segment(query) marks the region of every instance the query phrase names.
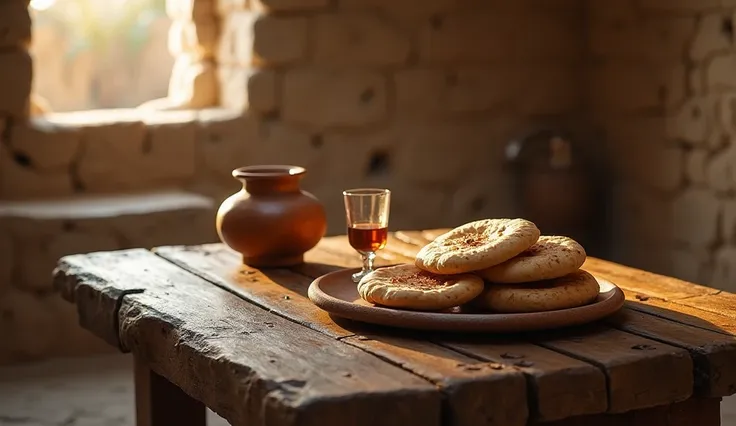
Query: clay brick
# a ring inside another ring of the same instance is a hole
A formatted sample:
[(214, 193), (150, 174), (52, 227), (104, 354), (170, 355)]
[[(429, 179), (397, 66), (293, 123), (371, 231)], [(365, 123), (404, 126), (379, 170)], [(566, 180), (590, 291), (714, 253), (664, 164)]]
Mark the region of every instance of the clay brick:
[(672, 206), (673, 217), (672, 228), (675, 240), (697, 247), (707, 247), (716, 242), (720, 234), (718, 227), (718, 220), (722, 208), (721, 203), (716, 197), (714, 193), (706, 189), (689, 188), (680, 193), (674, 200)]
[(378, 66), (402, 64), (407, 61), (411, 47), (410, 41), (406, 35), (393, 25), (391, 21), (378, 14), (345, 13), (341, 14), (318, 15), (315, 19), (315, 42), (314, 61), (320, 64), (369, 66)]
[(685, 159), (685, 168), (686, 176), (689, 182), (697, 184), (701, 184), (706, 182), (706, 167), (709, 155), (709, 151), (702, 149), (695, 149), (687, 153)]
[(325, 8), (329, 4), (329, 0), (251, 0), (252, 6), (255, 9), (273, 11), (305, 11)]
[(518, 21), (497, 13), (471, 11), (435, 16), (424, 24), (419, 33), (419, 49), (420, 59), (432, 63), (475, 63), (492, 62), (496, 60), (507, 60), (514, 55), (514, 42), (523, 32), (518, 27)]
[(258, 15), (252, 12), (243, 10), (239, 10), (231, 12), (224, 16), (221, 22), (221, 27), (220, 40), (217, 52), (218, 65), (235, 65), (250, 66), (253, 62), (253, 38), (252, 27)]
[(253, 22), (253, 46), (254, 60), (260, 65), (281, 65), (299, 61), (306, 58), (308, 34), (308, 20), (304, 17), (278, 17), (267, 15), (261, 15)]
[(589, 46), (592, 54), (607, 59), (622, 59), (665, 62), (673, 62), (680, 61), (694, 32), (695, 24), (695, 17), (667, 17), (634, 18), (618, 20), (595, 20), (590, 27)]
[(706, 174), (708, 186), (715, 191), (721, 193), (729, 192), (736, 189), (736, 149), (730, 147), (715, 154), (708, 164)]
[(201, 60), (195, 56), (191, 55), (180, 55), (176, 60), (173, 67), (169, 85), (168, 96), (174, 104), (178, 105), (182, 108), (196, 109), (209, 107), (217, 105), (219, 92), (218, 88), (216, 68), (215, 64), (210, 60)]
[(717, 53), (729, 50), (733, 45), (735, 36), (724, 31), (724, 22), (733, 18), (730, 14), (718, 13), (710, 13), (701, 17), (699, 20), (696, 34), (691, 43), (689, 54), (691, 59), (695, 61), (701, 61)]
[(706, 98), (691, 98), (683, 105), (678, 110), (675, 115), (669, 118), (667, 122), (667, 135), (668, 139), (674, 139), (695, 146), (701, 146), (706, 144), (714, 121), (713, 112), (713, 100)]
[(674, 64), (658, 66), (649, 66), (633, 64), (615, 63), (611, 63), (593, 67), (590, 71), (590, 82), (589, 91), (593, 107), (600, 110), (634, 111), (658, 108), (671, 108), (680, 104), (685, 99), (685, 87), (686, 75), (684, 67), (679, 64)]
[(31, 18), (29, 13), (28, 6), (25, 2), (15, 0), (7, 1), (0, 2), (0, 48), (6, 48), (12, 46), (26, 46), (30, 44), (31, 38)]
[(379, 122), (385, 119), (387, 115), (386, 79), (380, 73), (358, 70), (334, 70), (309, 68), (288, 70), (284, 76), (282, 94), (282, 116), (285, 121), (300, 124), (325, 127), (330, 126), (359, 126)]
[(32, 60), (28, 52), (22, 49), (13, 49), (11, 50), (0, 51), (0, 94), (0, 115), (5, 114), (18, 118), (23, 118), (28, 116), (30, 107), (29, 100), (31, 89), (31, 84), (33, 72), (32, 67)]
[(214, 18), (216, 10), (216, 5), (214, 0), (166, 0), (166, 12), (169, 17), (176, 20), (193, 21), (197, 23), (202, 22), (211, 22)]
[(275, 70), (220, 66), (218, 70), (220, 95), (220, 105), (243, 110), (249, 108), (264, 113), (272, 112), (278, 109), (278, 83), (280, 79)]
[(736, 58), (733, 53), (728, 55), (718, 56), (712, 59), (705, 71), (706, 77), (706, 86), (709, 91), (717, 93), (736, 89)]
[(211, 172), (216, 173), (224, 180), (237, 187), (237, 183), (229, 173), (234, 169), (249, 164), (258, 147), (258, 121), (251, 115), (244, 115), (242, 111), (221, 109), (206, 109), (198, 112), (197, 142), (199, 153), (198, 157), (202, 168)]
[(213, 20), (196, 23), (192, 21), (175, 20), (171, 24), (168, 36), (168, 50), (173, 56), (177, 56), (181, 54), (192, 54), (201, 58), (205, 58), (214, 57), (217, 46), (219, 33), (216, 22), (213, 18)]
[(68, 195), (74, 192), (72, 181), (68, 169), (43, 171), (37, 170), (27, 163), (23, 157), (19, 156), (4, 144), (0, 144), (0, 199), (7, 199), (14, 200), (43, 197), (51, 197)]
[(520, 88), (513, 68), (500, 67), (483, 67), (448, 70), (431, 68), (399, 70), (394, 77), (396, 92), (396, 112), (401, 115), (424, 117), (443, 116), (491, 110), (511, 103), (514, 98), (519, 95)]
[(66, 168), (70, 165), (78, 152), (81, 138), (81, 131), (74, 127), (57, 125), (43, 117), (33, 117), (26, 123), (16, 123), (12, 126), (10, 134), (10, 144), (14, 151), (27, 157), (33, 169), (38, 170)]

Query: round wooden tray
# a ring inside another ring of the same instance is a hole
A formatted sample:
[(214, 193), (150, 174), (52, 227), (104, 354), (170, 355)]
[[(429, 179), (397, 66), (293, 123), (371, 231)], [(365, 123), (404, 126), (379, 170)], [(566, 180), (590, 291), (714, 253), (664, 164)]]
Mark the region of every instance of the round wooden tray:
[(623, 306), (625, 299), (623, 291), (610, 281), (596, 277), (600, 287), (600, 293), (596, 301), (588, 305), (567, 309), (545, 312), (508, 314), (464, 311), (459, 308), (445, 312), (425, 312), (402, 310), (377, 306), (364, 301), (358, 294), (356, 284), (351, 280), (351, 275), (360, 269), (346, 269), (323, 275), (312, 282), (308, 290), (309, 299), (322, 309), (336, 316), (358, 321), (394, 327), (440, 331), (483, 332), (503, 333), (550, 329), (582, 324), (594, 321), (615, 313)]

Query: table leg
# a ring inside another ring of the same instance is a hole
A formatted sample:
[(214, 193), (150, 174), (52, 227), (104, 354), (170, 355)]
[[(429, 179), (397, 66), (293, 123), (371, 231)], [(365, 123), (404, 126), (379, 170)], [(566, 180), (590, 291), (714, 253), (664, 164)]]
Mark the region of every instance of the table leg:
[(605, 414), (575, 417), (558, 421), (538, 423), (531, 423), (540, 426), (663, 426), (720, 426), (720, 406), (721, 398), (700, 398), (694, 397), (688, 400), (668, 405), (655, 407), (616, 414)]
[(190, 397), (178, 387), (154, 372), (141, 360), (135, 358), (135, 384), (136, 422), (137, 426), (168, 426), (172, 425), (183, 426), (206, 426), (206, 409), (204, 404)]

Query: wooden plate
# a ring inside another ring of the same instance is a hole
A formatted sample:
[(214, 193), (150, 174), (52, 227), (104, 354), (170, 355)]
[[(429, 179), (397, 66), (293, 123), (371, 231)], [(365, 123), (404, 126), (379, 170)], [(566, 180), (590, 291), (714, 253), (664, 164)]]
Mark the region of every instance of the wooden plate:
[(351, 275), (360, 269), (346, 269), (323, 275), (312, 282), (308, 290), (309, 299), (322, 309), (333, 315), (353, 320), (393, 327), (441, 331), (486, 332), (502, 333), (550, 329), (582, 324), (594, 321), (615, 313), (623, 306), (625, 299), (623, 291), (609, 281), (596, 276), (600, 289), (600, 293), (596, 301), (588, 305), (567, 309), (544, 312), (507, 314), (496, 313), (464, 312), (459, 308), (446, 312), (419, 312), (376, 306), (365, 301), (359, 296), (356, 284), (351, 280)]

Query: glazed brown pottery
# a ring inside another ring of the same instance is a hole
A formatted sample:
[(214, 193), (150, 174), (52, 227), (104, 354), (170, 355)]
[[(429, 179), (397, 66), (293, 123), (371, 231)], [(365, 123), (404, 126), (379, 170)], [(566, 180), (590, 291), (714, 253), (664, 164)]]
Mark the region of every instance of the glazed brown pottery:
[(361, 298), (351, 277), (360, 268), (339, 270), (322, 276), (313, 281), (308, 290), (308, 296), (313, 303), (332, 315), (358, 321), (399, 328), (457, 332), (511, 333), (553, 329), (583, 324), (598, 320), (615, 313), (624, 306), (625, 296), (621, 289), (609, 281), (596, 276), (600, 289), (598, 298), (590, 304), (572, 308), (552, 311), (527, 313), (490, 313), (457, 308), (442, 312), (426, 312), (395, 309), (371, 304)]
[(221, 205), (217, 214), (216, 227), (221, 240), (234, 250), (242, 254), (244, 264), (256, 267), (277, 267), (295, 265), (303, 262), (303, 254), (317, 244), (326, 233), (326, 217), (323, 205), (311, 194), (300, 189), (300, 180), (307, 171), (302, 167), (283, 165), (263, 165), (243, 167), (235, 170), (231, 174), (243, 183), (242, 190), (226, 199)]

